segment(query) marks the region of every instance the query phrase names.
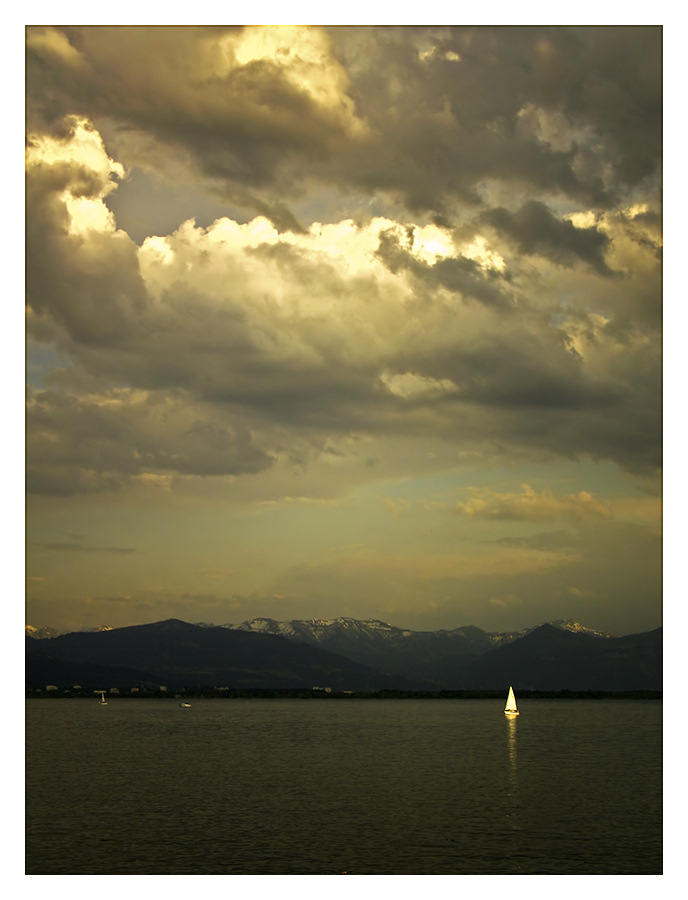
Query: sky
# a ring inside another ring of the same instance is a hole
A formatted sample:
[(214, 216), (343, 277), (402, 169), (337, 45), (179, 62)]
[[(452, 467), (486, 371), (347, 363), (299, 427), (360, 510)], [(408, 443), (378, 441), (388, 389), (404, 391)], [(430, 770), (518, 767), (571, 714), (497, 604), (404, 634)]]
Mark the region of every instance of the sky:
[(170, 618), (226, 624), (254, 618), (375, 618), (418, 631), (473, 625), (502, 632), (569, 616), (589, 627), (626, 635), (662, 624), (662, 29), (654, 26), (178, 27), (30, 26), (26, 32), (26, 486), (26, 623), (63, 629), (139, 624)]

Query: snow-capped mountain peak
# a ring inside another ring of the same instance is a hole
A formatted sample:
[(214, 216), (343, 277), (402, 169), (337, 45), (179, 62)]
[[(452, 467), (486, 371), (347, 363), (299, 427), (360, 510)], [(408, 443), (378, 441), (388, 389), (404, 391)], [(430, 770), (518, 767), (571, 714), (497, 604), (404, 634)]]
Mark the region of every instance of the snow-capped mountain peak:
[[(281, 621), (266, 617), (257, 617), (238, 624), (227, 624), (220, 626), (227, 629), (275, 635), (316, 644), (328, 644), (350, 642), (373, 644), (388, 643), (397, 644), (428, 639), (435, 635), (445, 640), (466, 640), (471, 634), (474, 638), (480, 635), (488, 643), (497, 646), (517, 640), (540, 626), (534, 626), (514, 632), (485, 632), (473, 626), (464, 626), (450, 630), (442, 629), (426, 632), (400, 628), (382, 620), (344, 617)], [(562, 618), (546, 623), (559, 629), (601, 638), (612, 638), (618, 636), (613, 633), (590, 629), (570, 618)], [(25, 625), (25, 636), (37, 639), (47, 639), (56, 637), (64, 632), (50, 627), (37, 628), (31, 625)], [(112, 627), (104, 625), (79, 629), (84, 632), (112, 631)], [(200, 627), (209, 628), (218, 627), (211, 623), (199, 622)]]
[[(25, 625), (25, 636), (35, 639), (49, 639), (57, 637), (69, 632), (63, 632), (48, 626), (37, 628), (31, 625)], [(95, 626), (78, 629), (79, 632), (94, 633), (114, 630), (114, 626)]]
[(590, 629), (570, 618), (562, 618), (547, 623), (562, 630), (566, 630), (575, 633), (579, 633), (602, 638), (609, 638), (618, 637), (614, 633)]

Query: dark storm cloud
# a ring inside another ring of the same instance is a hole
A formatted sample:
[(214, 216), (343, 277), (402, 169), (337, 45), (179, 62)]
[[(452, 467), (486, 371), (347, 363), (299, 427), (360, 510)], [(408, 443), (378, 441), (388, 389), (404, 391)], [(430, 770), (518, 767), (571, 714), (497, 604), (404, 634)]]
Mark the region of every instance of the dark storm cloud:
[(237, 428), (199, 417), (193, 408), (184, 407), (173, 399), (165, 397), (139, 401), (126, 392), (105, 397), (78, 398), (65, 392), (43, 391), (31, 395), (27, 411), (27, 440), (32, 448), (26, 470), (28, 492), (62, 495), (117, 490), (136, 478), (149, 473), (165, 475), (218, 475), (256, 473), (271, 465), (271, 457), (253, 444), (250, 434), (242, 427)]
[(430, 264), (420, 259), (411, 252), (414, 239), (412, 234), (407, 235), (403, 242), (397, 234), (390, 232), (383, 232), (380, 237), (380, 242), (377, 252), (378, 258), (394, 273), (405, 270), (413, 274), (418, 281), (426, 286), (426, 290), (435, 287), (443, 287), (464, 297), (474, 299), (489, 305), (499, 306), (506, 311), (513, 306), (512, 298), (503, 290), (503, 276), (495, 272), (486, 272), (473, 260), (465, 258), (444, 258)]
[[(118, 489), (146, 475), (254, 474), (270, 468), (278, 454), (306, 459), (305, 446), (328, 446), (328, 438), (352, 433), (438, 436), (463, 449), (613, 459), (634, 472), (660, 464), (658, 223), (655, 209), (608, 214), (604, 226), (579, 227), (552, 212), (563, 197), (607, 206), (624, 181), (639, 181), (655, 171), (659, 145), (651, 132), (658, 101), (656, 29), (507, 29), (335, 29), (330, 34), (340, 64), (307, 68), (303, 83), (290, 78), (279, 57), (235, 63), (236, 33), (219, 29), (30, 29), (28, 78), (32, 160), (27, 193), (27, 294), (31, 337), (65, 352), (71, 366), (48, 377), (29, 404), (30, 484), (38, 492), (65, 494)], [(256, 236), (221, 222), (204, 230), (187, 223), (161, 241), (138, 247), (113, 221), (81, 226), (73, 204), (90, 201), (99, 216), (123, 172), (84, 115), (101, 124), (126, 162), (161, 168), (183, 150), (184, 165), (213, 179), (217, 193), (258, 210), (291, 234)], [(360, 250), (366, 227), (351, 227), (344, 237), (312, 236), (293, 218), (287, 203), (312, 181), (402, 196), (409, 208), (464, 221), (448, 234), (457, 246), (423, 257), (420, 233), (392, 222)], [(501, 269), (456, 248), (488, 224), (503, 259)], [(515, 206), (490, 205), (490, 192), (518, 184)], [(531, 270), (528, 253), (542, 266), (554, 261), (571, 281), (554, 281), (550, 269)], [(643, 109), (650, 117), (639, 147), (629, 140)], [(625, 98), (626, 111), (611, 110), (610, 97)], [(321, 92), (302, 86), (322, 74)], [(44, 135), (51, 135), (50, 153), (40, 154)], [(228, 36), (223, 59), (216, 40)], [(636, 275), (633, 254), (645, 254)], [(523, 201), (522, 192), (547, 196)]]
[(578, 28), (572, 30), (572, 54), (568, 56), (569, 44), (564, 45), (568, 58), (565, 64), (561, 58), (553, 66), (555, 73), (566, 70), (561, 83), (562, 110), (576, 121), (586, 119), (598, 132), (606, 148), (605, 155), (614, 160), (618, 181), (624, 185), (633, 185), (658, 172), (662, 151), (662, 32), (660, 27), (626, 27)]
[(515, 242), (520, 252), (531, 255), (540, 254), (561, 265), (571, 266), (577, 261), (585, 262), (601, 275), (609, 277), (613, 274), (606, 263), (604, 253), (610, 242), (609, 237), (595, 227), (577, 228), (572, 222), (558, 219), (543, 203), (532, 200), (513, 213), (499, 206), (484, 214), (483, 220), (496, 228)]
[[(346, 66), (359, 113), (376, 131), (377, 152), (363, 160), (364, 150), (357, 155), (355, 169), (369, 189), (382, 186), (402, 192), (411, 208), (451, 209), (446, 196), (476, 197), (481, 181), (497, 177), (541, 191), (553, 192), (593, 205), (608, 207), (619, 184), (633, 184), (657, 172), (661, 157), (661, 30), (657, 28), (463, 28), (439, 29), (332, 29), (335, 47)], [(525, 128), (527, 112), (534, 106), (548, 117), (563, 116), (564, 131), (552, 136), (546, 123), (535, 130)]]
[[(253, 59), (240, 66), (232, 61), (232, 44), (219, 45), (217, 39), (242, 29), (134, 27), (77, 27), (51, 30), (49, 42), (43, 29), (30, 29), (28, 48), (28, 126), (58, 128), (62, 116), (77, 113), (95, 120), (122, 150), (125, 162), (165, 170), (166, 150), (179, 155), (200, 175), (218, 183), (219, 193), (257, 213), (274, 215), (279, 225), (299, 226), (279, 196), (303, 178), (298, 172), (331, 155), (345, 138), (341, 118), (287, 78), (283, 67), (268, 59)], [(267, 195), (256, 195), (255, 189), (266, 189)]]
[(657, 173), (661, 155), (661, 28), (332, 28), (328, 33), (342, 71), (328, 70), (329, 103), (301, 77), (292, 79), (285, 56), (234, 59), (242, 32), (226, 33), (195, 28), (139, 28), (72, 27), (50, 31), (31, 29), (28, 54), (29, 124), (56, 123), (65, 113), (85, 114), (109, 130), (129, 165), (163, 166), (164, 148), (180, 154), (232, 199), (296, 228), (284, 198), (295, 198), (309, 180), (373, 192), (389, 192), (402, 198), (411, 211), (425, 211), (455, 219), (457, 201), (479, 202), (485, 181), (501, 178), (538, 194), (553, 192), (587, 205), (609, 207), (620, 185), (632, 186)]
[[(40, 166), (29, 225), (35, 264), (29, 275), (30, 330), (38, 339), (55, 341), (78, 365), (51, 376), (53, 391), (36, 392), (28, 408), (30, 485), (37, 492), (64, 494), (115, 490), (146, 473), (202, 475), (256, 473), (270, 466), (276, 453), (302, 458), (301, 441), (319, 434), (435, 434), (466, 448), (494, 445), (574, 456), (586, 453), (637, 469), (658, 464), (656, 376), (646, 347), (640, 364), (614, 357), (615, 372), (591, 371), (569, 346), (565, 333), (551, 326), (549, 313), (527, 308), (506, 279), (460, 256), (437, 260), (433, 266), (413, 256), (413, 238), (381, 232), (376, 257), (395, 278), (395, 296), (384, 295), (374, 274), (345, 274), (311, 243), (269, 242), (220, 253), (214, 230), (184, 229), (169, 241), (176, 255), (170, 283), (155, 300), (144, 283), (133, 243), (120, 231), (69, 233), (60, 191), (65, 182), (49, 180)], [(385, 379), (412, 375), (411, 395), (385, 388)], [(275, 285), (287, 303), (273, 300)], [(113, 391), (111, 385), (130, 385), (127, 391)], [(646, 381), (634, 383), (644, 366)]]
[[(135, 244), (122, 232), (107, 235), (91, 230), (86, 241), (83, 235), (69, 233), (70, 217), (61, 195), (68, 191), (74, 199), (98, 199), (103, 186), (103, 176), (79, 163), (38, 164), (32, 167), (26, 194), (27, 237), (26, 242), (26, 301), (38, 318), (45, 315), (56, 325), (65, 330), (73, 341), (90, 345), (110, 344), (124, 339), (132, 330), (145, 302), (145, 291), (138, 272)], [(72, 127), (63, 140), (74, 136), (73, 122)]]
[[(374, 132), (368, 144), (351, 148), (351, 173), (366, 190), (385, 189), (401, 193), (410, 210), (431, 210), (453, 217), (451, 197), (478, 203), (480, 182), (492, 178), (514, 179), (538, 190), (555, 189), (579, 199), (599, 199), (600, 187), (596, 181), (591, 191), (572, 170), (572, 153), (558, 151), (516, 130), (517, 117), (524, 99), (529, 93), (527, 71), (530, 63), (513, 62), (514, 47), (521, 43), (514, 34), (502, 42), (496, 36), (457, 29), (438, 45), (431, 30), (383, 30), (375, 34), (362, 34), (369, 53), (364, 55), (358, 50), (349, 70), (358, 111)], [(435, 51), (424, 58), (419, 53), (426, 43), (435, 44)], [(346, 33), (340, 41), (346, 47)]]

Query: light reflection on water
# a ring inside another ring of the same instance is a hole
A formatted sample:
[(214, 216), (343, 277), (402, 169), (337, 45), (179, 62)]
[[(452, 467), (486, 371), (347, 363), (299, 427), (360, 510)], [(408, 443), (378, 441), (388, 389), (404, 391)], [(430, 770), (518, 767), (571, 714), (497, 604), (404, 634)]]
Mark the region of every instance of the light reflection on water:
[(173, 701), (119, 699), (102, 708), (88, 700), (34, 700), (27, 702), (27, 874), (341, 874), (659, 874), (661, 870), (661, 703), (648, 701), (526, 701), (517, 720), (504, 716), (501, 705), (491, 701), (432, 700), (205, 700), (181, 711)]
[(517, 780), (517, 723), (518, 717), (505, 716), (507, 727), (508, 755), (508, 765), (510, 789), (515, 793)]

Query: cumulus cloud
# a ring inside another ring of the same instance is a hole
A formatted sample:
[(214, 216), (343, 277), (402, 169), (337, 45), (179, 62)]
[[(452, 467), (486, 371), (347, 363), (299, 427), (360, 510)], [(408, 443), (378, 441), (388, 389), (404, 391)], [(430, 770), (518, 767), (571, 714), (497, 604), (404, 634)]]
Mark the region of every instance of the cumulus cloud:
[[(381, 151), (366, 167), (367, 185), (398, 187), (411, 208), (430, 208), (450, 215), (451, 207), (443, 201), (447, 194), (463, 198), (480, 197), (480, 186), (486, 179), (498, 179), (604, 206), (610, 204), (619, 183), (630, 184), (656, 173), (661, 154), (661, 106), (658, 101), (661, 79), (661, 35), (657, 29), (563, 29), (555, 27), (480, 28), (394, 29), (361, 33), (338, 28), (333, 34), (336, 48), (352, 79), (351, 91), (364, 118), (377, 125)], [(551, 131), (521, 129), (523, 111), (530, 103), (571, 135), (568, 141), (553, 139)], [(643, 132), (639, 143), (630, 135)]]
[(109, 192), (117, 187), (114, 177), (122, 174), (122, 167), (107, 156), (101, 137), (85, 119), (71, 117), (64, 121), (63, 133), (58, 136), (30, 136), (27, 152), (27, 303), (34, 320), (29, 329), (40, 339), (59, 342), (61, 334), (75, 342), (90, 345), (110, 344), (124, 339), (132, 330), (145, 302), (145, 292), (136, 261), (136, 247), (125, 233), (116, 229), (114, 220), (103, 201)]
[[(346, 74), (331, 53), (327, 32), (317, 29), (209, 28), (151, 28), (137, 27), (43, 27), (30, 29), (27, 42), (29, 74), (29, 124), (52, 125), (77, 102), (84, 115), (108, 125), (126, 163), (165, 172), (173, 160), (180, 160), (208, 179), (221, 182), (220, 192), (251, 204), (257, 188), (268, 191), (268, 205), (277, 204), (280, 193), (297, 179), (292, 167), (311, 166), (331, 156), (341, 142), (356, 140), (361, 127), (348, 94)], [(45, 77), (51, 79), (48, 92), (43, 89)]]
[[(640, 526), (658, 514), (619, 487), (612, 502), (594, 474), (593, 462), (633, 485), (655, 482), (662, 463), (661, 120), (661, 28), (459, 27), (308, 28), (43, 26), (27, 28), (27, 485), (39, 508), (69, 509), (219, 502), (280, 520), (353, 519), (357, 504), (406, 541), (418, 524), (405, 510), (450, 507), (457, 491), (401, 490), (402, 479), (461, 477), (463, 485), (550, 484), (552, 490), (476, 488), (463, 497), (449, 528), (500, 537), (504, 521), (593, 530), (626, 515)], [(564, 544), (527, 555), (538, 548), (494, 543), (499, 559), (467, 554), (457, 566), (450, 550), (408, 564), (405, 609), (432, 583), (426, 610), (441, 609), (454, 584), (476, 577), (484, 603), (507, 610), (535, 572), (556, 571), (581, 555)], [(367, 578), (394, 608), (389, 589), (360, 558), (351, 568), (306, 563), (282, 584), (223, 583), (216, 598), (297, 596), (317, 615), (317, 593), (326, 586), (339, 599)], [(104, 549), (129, 546), (129, 539), (93, 536), (99, 562), (126, 565), (128, 557)], [(38, 540), (52, 566), (69, 555), (48, 525)], [(192, 571), (244, 571), (217, 548)], [(399, 567), (398, 556), (375, 553), (387, 576)], [(561, 466), (579, 467), (580, 481), (556, 480)], [(107, 597), (121, 590), (105, 583), (80, 594)], [(504, 581), (487, 584), (491, 565)], [(570, 571), (566, 584), (587, 585)]]
[[(62, 473), (61, 490), (111, 490), (124, 478), (147, 473), (230, 474), (261, 471), (299, 433), (399, 432), (421, 428), (471, 449), (487, 440), (525, 447), (536, 444), (550, 453), (588, 453), (639, 468), (653, 463), (649, 402), (645, 422), (637, 417), (648, 386), (635, 383), (637, 353), (647, 353), (647, 340), (618, 333), (607, 293), (601, 298), (608, 317), (567, 304), (554, 316), (555, 302), (540, 306), (543, 289), (537, 280), (527, 283), (516, 259), (499, 255), (479, 233), (469, 242), (448, 229), (377, 217), (367, 222), (313, 223), (304, 233), (282, 232), (261, 216), (243, 224), (223, 217), (204, 229), (190, 219), (169, 235), (149, 237), (138, 247), (118, 225), (103, 203), (122, 177), (122, 166), (108, 155), (101, 137), (87, 120), (71, 118), (60, 136), (33, 138), (29, 148), (28, 328), (37, 343), (51, 343), (73, 360), (73, 367), (53, 376), (52, 390), (35, 396), (30, 407), (31, 465), (76, 466), (80, 472)], [(542, 239), (556, 245), (557, 233), (545, 227), (553, 216), (535, 204)], [(564, 222), (562, 235), (575, 247), (575, 233), (605, 235)], [(602, 245), (593, 237), (588, 255), (600, 275)], [(161, 427), (162, 410), (175, 410), (177, 425)], [(61, 438), (54, 438), (59, 409)], [(98, 431), (98, 453), (89, 435)], [(113, 394), (110, 384), (129, 386)], [(44, 475), (32, 482), (47, 487)]]
[(620, 183), (631, 186), (656, 173), (661, 154), (661, 30), (652, 28), (568, 29), (431, 28), (331, 29), (76, 27), (28, 29), (29, 123), (52, 123), (78, 103), (80, 113), (108, 125), (126, 162), (164, 170), (166, 154), (184, 160), (236, 200), (274, 202), (289, 195), (294, 200), (308, 179), (366, 191), (386, 191), (403, 198), (409, 209), (452, 217), (452, 199), (477, 202), (483, 182), (497, 178), (608, 207)]

